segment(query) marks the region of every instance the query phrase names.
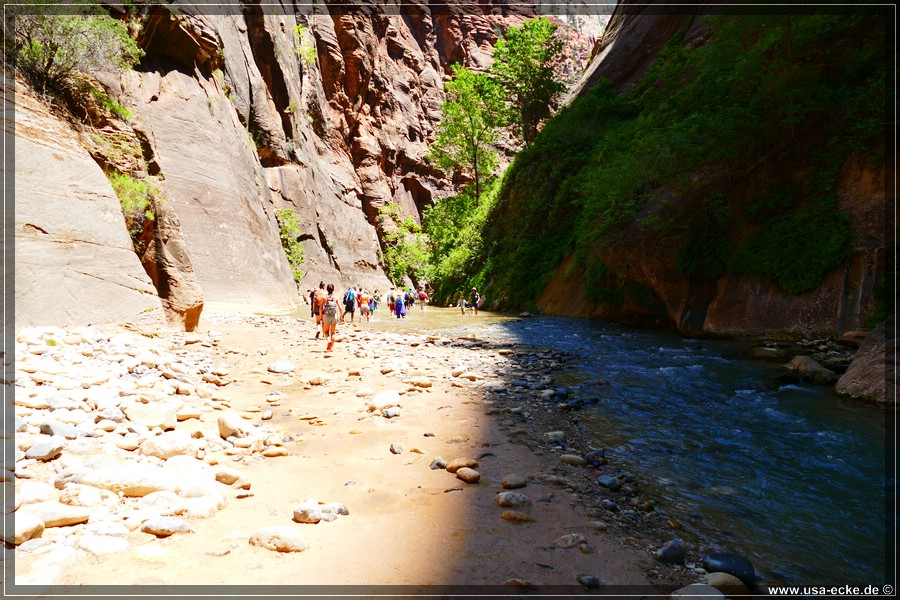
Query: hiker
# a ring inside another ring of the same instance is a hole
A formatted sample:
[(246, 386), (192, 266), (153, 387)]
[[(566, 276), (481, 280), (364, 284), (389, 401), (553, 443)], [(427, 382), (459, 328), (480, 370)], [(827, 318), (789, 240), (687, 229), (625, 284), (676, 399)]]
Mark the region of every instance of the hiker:
[(364, 316), (367, 323), (369, 322), (370, 316), (370, 298), (367, 290), (361, 290), (357, 296), (357, 303), (360, 310), (361, 322)]
[(428, 296), (424, 289), (424, 287), (420, 287), (418, 297), (419, 298), (420, 310), (425, 310), (425, 305), (428, 300)]
[(313, 313), (315, 317), (316, 329), (316, 334), (315, 339), (319, 339), (320, 335), (324, 334), (324, 329), (321, 309), (324, 304), (326, 295), (325, 285), (324, 282), (320, 281), (318, 290), (314, 290), (312, 297)]
[(461, 312), (463, 316), (466, 314), (466, 300), (464, 296), (462, 296), (459, 301), (458, 305), (461, 309)]
[(380, 293), (376, 288), (373, 293), (372, 299), (373, 303), (372, 312), (376, 311), (380, 305), (381, 297)]
[(472, 299), (471, 300), (471, 305), (476, 316), (478, 315), (478, 309), (481, 298), (475, 287), (473, 287), (471, 295)]
[(387, 295), (387, 301), (391, 315), (393, 316), (395, 312), (395, 293), (393, 285)]
[(311, 313), (311, 317), (315, 317), (315, 289), (307, 290), (307, 294), (305, 298), (304, 296), (304, 301), (308, 303), (310, 307)]
[(406, 318), (406, 309), (404, 304), (404, 300), (402, 295), (398, 295), (396, 300), (395, 307), (395, 313), (398, 318)]
[(329, 339), (326, 351), (332, 351), (334, 344), (334, 337), (336, 329), (336, 325), (339, 319), (343, 322), (344, 314), (337, 300), (334, 295), (334, 285), (329, 283), (327, 287), (327, 293), (322, 307), (323, 327), (325, 334), (325, 338)]
[[(352, 286), (350, 286), (344, 295), (343, 299), (344, 309), (344, 315), (349, 313), (351, 318), (351, 323), (354, 322), (356, 299), (356, 294)], [(344, 321), (344, 317), (342, 314), (341, 320), (342, 324)]]

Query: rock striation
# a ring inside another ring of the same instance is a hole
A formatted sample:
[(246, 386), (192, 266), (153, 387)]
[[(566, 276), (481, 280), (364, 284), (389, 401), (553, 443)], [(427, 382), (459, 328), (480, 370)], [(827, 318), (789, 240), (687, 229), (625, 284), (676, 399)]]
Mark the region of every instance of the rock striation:
[[(140, 321), (154, 326), (164, 322), (163, 307), (149, 278), (133, 250), (118, 199), (103, 172), (81, 144), (79, 132), (47, 109), (23, 82), (16, 82), (15, 89), (15, 298), (17, 327), (41, 325), (83, 325), (121, 320)], [(12, 82), (6, 81), (6, 92), (12, 92)]]

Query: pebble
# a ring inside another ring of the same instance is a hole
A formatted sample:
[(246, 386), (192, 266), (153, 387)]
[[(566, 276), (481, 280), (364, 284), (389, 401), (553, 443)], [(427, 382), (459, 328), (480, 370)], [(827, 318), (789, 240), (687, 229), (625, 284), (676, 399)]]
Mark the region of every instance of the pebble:
[(447, 461), (443, 459), (443, 458), (439, 456), (435, 456), (433, 460), (430, 465), (430, 469), (435, 470), (445, 469), (447, 466)]
[(577, 533), (573, 533), (571, 534), (563, 535), (555, 540), (552, 544), (553, 547), (567, 549), (582, 545), (587, 544), (587, 541), (583, 534)]
[(178, 533), (188, 533), (193, 531), (187, 522), (180, 518), (168, 516), (163, 516), (152, 518), (144, 522), (141, 527), (142, 532), (147, 533), (161, 537), (166, 537)]
[(655, 556), (656, 560), (664, 563), (673, 564), (683, 564), (685, 559), (686, 553), (683, 543), (680, 539), (674, 539), (668, 541), (656, 551)]
[(607, 488), (614, 492), (619, 490), (621, 487), (621, 483), (619, 479), (615, 477), (608, 475), (600, 475), (596, 481), (600, 486)]
[(79, 436), (76, 427), (71, 424), (58, 421), (54, 419), (48, 418), (39, 427), (41, 433), (52, 436), (58, 436), (67, 439), (74, 439)]
[(518, 489), (526, 487), (528, 481), (526, 477), (516, 474), (506, 474), (501, 481), (501, 486), (505, 489)]
[(308, 550), (310, 545), (306, 538), (296, 528), (288, 526), (270, 526), (259, 529), (250, 535), (249, 542), (250, 545), (262, 547), (277, 552), (302, 552)]
[(403, 450), (402, 447), (397, 444), (393, 443), (390, 446), (390, 452), (393, 454), (397, 455), (402, 454)]
[(600, 579), (594, 576), (581, 574), (576, 577), (576, 581), (581, 585), (585, 587), (590, 589), (600, 587), (601, 583)]
[(399, 417), (401, 413), (399, 407), (390, 407), (382, 412), (382, 416), (389, 419)]
[(514, 508), (526, 506), (531, 506), (531, 501), (526, 495), (515, 492), (501, 492), (495, 495), (495, 503), (502, 507), (509, 507)]
[(271, 363), (267, 368), (268, 372), (280, 374), (285, 374), (290, 373), (294, 371), (294, 364), (290, 361), (284, 360)]
[(588, 464), (588, 462), (583, 456), (569, 454), (565, 454), (560, 456), (561, 462), (574, 466), (584, 466)]
[(63, 440), (49, 440), (36, 443), (27, 450), (25, 454), (25, 458), (43, 461), (53, 460), (61, 455), (65, 446)]
[(479, 472), (471, 468), (465, 467), (461, 467), (455, 472), (457, 477), (467, 483), (477, 483), (480, 479), (481, 476)]
[(446, 467), (447, 472), (456, 473), (459, 469), (464, 468), (474, 469), (478, 467), (478, 463), (475, 459), (467, 458), (456, 458), (449, 462)]
[(500, 518), (507, 521), (517, 523), (531, 522), (535, 521), (534, 517), (528, 514), (518, 511), (512, 510), (508, 510), (501, 513)]
[(307, 500), (295, 506), (293, 513), (293, 519), (300, 523), (304, 523), (315, 524), (322, 520), (322, 512), (317, 501), (315, 500)]

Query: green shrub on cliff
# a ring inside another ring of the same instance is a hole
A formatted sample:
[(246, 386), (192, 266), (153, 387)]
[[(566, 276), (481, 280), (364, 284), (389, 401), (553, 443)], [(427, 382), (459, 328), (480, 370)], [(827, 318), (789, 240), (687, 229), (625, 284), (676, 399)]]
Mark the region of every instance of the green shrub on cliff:
[[(707, 43), (688, 47), (677, 36), (656, 60), (640, 83), (627, 93), (616, 95), (609, 84), (602, 81), (549, 121), (531, 146), (520, 153), (507, 171), (497, 201), (483, 228), (482, 279), (491, 283), (485, 293), (493, 298), (509, 297), (511, 305), (524, 305), (538, 297), (569, 254), (586, 275), (588, 298), (615, 305), (649, 292), (634, 288), (625, 263), (648, 260), (674, 267), (688, 280), (714, 280), (727, 272), (764, 277), (792, 293), (813, 289), (849, 256), (850, 222), (838, 209), (833, 192), (841, 165), (853, 154), (884, 155), (885, 107), (892, 105), (885, 82), (885, 21), (881, 17), (861, 15), (782, 15), (710, 17)], [(614, 277), (603, 263), (610, 254), (622, 257)]]
[(95, 4), (69, 6), (62, 10), (49, 5), (34, 5), (26, 7), (14, 7), (12, 36), (6, 31), (7, 42), (11, 40), (17, 68), (29, 78), (38, 90), (44, 93), (62, 88), (72, 83), (76, 75), (134, 67), (144, 54), (129, 35), (125, 26), (111, 17)]
[(292, 208), (287, 207), (275, 210), (276, 219), (279, 226), (279, 231), (281, 243), (287, 259), (292, 271), (293, 278), (296, 283), (299, 283), (304, 274), (302, 267), (305, 261), (305, 251), (303, 246), (299, 239), (301, 232), (297, 215)]
[(382, 224), (383, 232), (382, 239), (384, 243), (382, 257), (388, 277), (395, 285), (402, 286), (407, 276), (416, 282), (425, 277), (429, 255), (428, 250), (427, 237), (412, 217), (402, 218), (399, 205), (390, 203), (383, 206), (379, 212), (379, 218)]

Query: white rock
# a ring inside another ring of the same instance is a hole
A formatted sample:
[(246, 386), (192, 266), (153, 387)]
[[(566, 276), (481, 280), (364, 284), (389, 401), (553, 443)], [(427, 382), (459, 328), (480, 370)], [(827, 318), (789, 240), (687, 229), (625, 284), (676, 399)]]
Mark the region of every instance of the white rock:
[(294, 371), (294, 366), (292, 362), (287, 360), (277, 361), (269, 365), (267, 368), (268, 372), (283, 374), (290, 373)]
[(270, 526), (254, 531), (249, 540), (250, 545), (259, 546), (273, 551), (284, 552), (301, 552), (309, 549), (309, 543), (306, 539), (296, 528), (288, 526)]
[(159, 427), (165, 430), (174, 429), (177, 424), (177, 412), (182, 406), (182, 402), (147, 403), (133, 402), (123, 403), (120, 407), (129, 420), (135, 422), (140, 423), (148, 427)]
[(254, 431), (252, 424), (233, 411), (227, 410), (221, 412), (218, 417), (218, 427), (219, 435), (224, 439), (232, 436), (239, 437), (245, 437)]
[(17, 518), (19, 513), (27, 512), (35, 515), (43, 521), (44, 527), (54, 527), (70, 525), (87, 522), (93, 509), (89, 507), (73, 506), (67, 505), (54, 501), (48, 501), (23, 506), (17, 513)]
[(43, 522), (38, 515), (25, 511), (17, 511), (14, 520), (14, 530), (12, 539), (9, 536), (9, 532), (7, 528), (3, 528), (2, 537), (5, 542), (17, 545), (21, 544), (28, 540), (41, 536), (45, 527)]
[(129, 545), (127, 540), (120, 537), (92, 534), (88, 533), (78, 538), (77, 547), (93, 555), (102, 555), (118, 553), (126, 550)]
[(373, 399), (369, 403), (377, 410), (382, 411), (391, 407), (399, 406), (401, 401), (399, 392), (393, 390), (386, 390), (375, 395)]
[(23, 481), (16, 486), (15, 493), (16, 498), (20, 505), (24, 505), (50, 501), (56, 499), (57, 491), (52, 485), (41, 481)]
[(71, 480), (74, 483), (78, 483), (112, 491), (128, 497), (141, 497), (156, 491), (171, 490), (172, 485), (170, 476), (162, 468), (144, 463), (130, 461), (126, 464), (105, 467), (74, 475)]
[(295, 506), (293, 519), (300, 523), (317, 523), (322, 520), (322, 512), (317, 501), (313, 499), (309, 499)]
[(193, 439), (187, 431), (179, 430), (175, 431), (169, 431), (155, 437), (145, 440), (138, 448), (138, 453), (153, 456), (165, 460), (175, 456), (182, 455), (191, 457), (195, 457), (199, 450), (199, 445), (197, 441)]

